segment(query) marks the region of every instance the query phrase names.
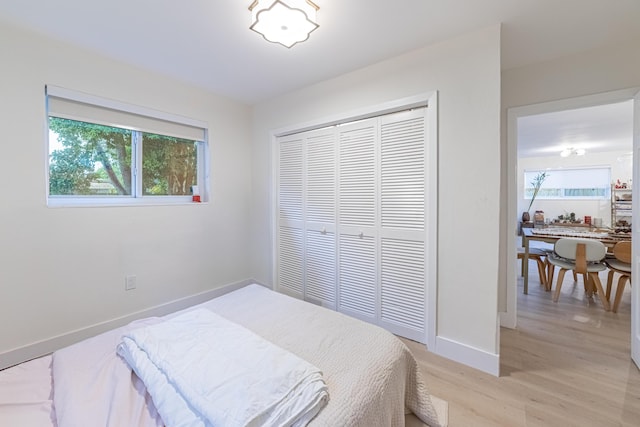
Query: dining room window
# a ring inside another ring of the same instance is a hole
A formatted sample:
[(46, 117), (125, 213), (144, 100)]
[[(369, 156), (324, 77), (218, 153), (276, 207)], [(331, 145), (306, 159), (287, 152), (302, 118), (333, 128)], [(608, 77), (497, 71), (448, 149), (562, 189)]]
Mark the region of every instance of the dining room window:
[(541, 186), (536, 198), (539, 199), (599, 199), (608, 200), (610, 196), (611, 168), (602, 166), (603, 167), (596, 167), (565, 169), (546, 169), (526, 170), (524, 173), (524, 189), (525, 199), (530, 200), (534, 191), (533, 183), (536, 177), (542, 172), (546, 172), (546, 177)]

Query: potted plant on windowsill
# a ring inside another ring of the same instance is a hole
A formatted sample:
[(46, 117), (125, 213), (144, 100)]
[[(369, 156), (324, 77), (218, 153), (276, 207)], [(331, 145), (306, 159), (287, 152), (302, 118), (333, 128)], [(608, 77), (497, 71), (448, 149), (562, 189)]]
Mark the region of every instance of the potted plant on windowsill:
[(527, 210), (522, 214), (522, 222), (526, 222), (530, 221), (530, 214), (529, 212), (536, 197), (544, 181), (548, 176), (546, 172), (539, 172), (533, 179), (530, 184), (531, 184), (533, 188), (533, 192), (530, 203)]

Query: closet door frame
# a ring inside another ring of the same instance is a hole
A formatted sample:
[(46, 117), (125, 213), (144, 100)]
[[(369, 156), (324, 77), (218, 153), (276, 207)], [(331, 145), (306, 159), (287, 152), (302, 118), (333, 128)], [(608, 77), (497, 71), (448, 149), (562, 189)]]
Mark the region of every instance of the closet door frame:
[(270, 232), (272, 247), (272, 287), (278, 282), (278, 226), (277, 201), (279, 174), (278, 166), (279, 158), (279, 150), (277, 138), (301, 132), (340, 124), (396, 112), (418, 107), (426, 107), (426, 163), (425, 186), (429, 195), (426, 201), (425, 215), (427, 227), (426, 231), (427, 239), (425, 251), (426, 267), (426, 279), (425, 326), (427, 347), (434, 351), (437, 337), (438, 259), (437, 254), (438, 240), (438, 91), (433, 91), (374, 105), (368, 106), (355, 110), (343, 112), (306, 122), (292, 125), (270, 131), (271, 149), (271, 208), (269, 212), (272, 226)]

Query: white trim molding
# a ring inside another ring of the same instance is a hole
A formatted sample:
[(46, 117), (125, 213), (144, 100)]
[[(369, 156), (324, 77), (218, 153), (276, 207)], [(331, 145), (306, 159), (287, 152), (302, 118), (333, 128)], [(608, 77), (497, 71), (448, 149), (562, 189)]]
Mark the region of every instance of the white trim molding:
[(434, 353), (444, 357), (471, 367), (495, 376), (499, 376), (500, 370), (500, 355), (478, 349), (440, 336), (436, 338), (436, 343)]

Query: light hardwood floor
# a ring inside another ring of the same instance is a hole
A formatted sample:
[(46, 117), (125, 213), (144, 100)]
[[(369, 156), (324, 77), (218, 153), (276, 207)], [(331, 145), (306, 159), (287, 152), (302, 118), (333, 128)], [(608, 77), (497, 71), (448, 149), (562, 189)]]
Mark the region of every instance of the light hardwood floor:
[[(560, 427), (571, 426), (640, 426), (640, 372), (630, 359), (630, 292), (627, 288), (617, 314), (604, 311), (598, 298), (590, 300), (585, 296), (581, 277), (575, 284), (570, 274), (566, 275), (559, 302), (552, 303), (552, 292), (546, 292), (539, 284), (536, 268), (531, 266), (529, 282), (530, 295), (522, 295), (522, 279), (519, 279), (518, 326), (516, 330), (501, 328), (501, 376), (497, 378), (430, 353), (421, 344), (403, 339), (417, 358), (432, 393), (449, 402), (449, 425), (453, 427), (488, 426), (556, 426)], [(606, 274), (601, 274), (601, 278), (606, 287)]]

